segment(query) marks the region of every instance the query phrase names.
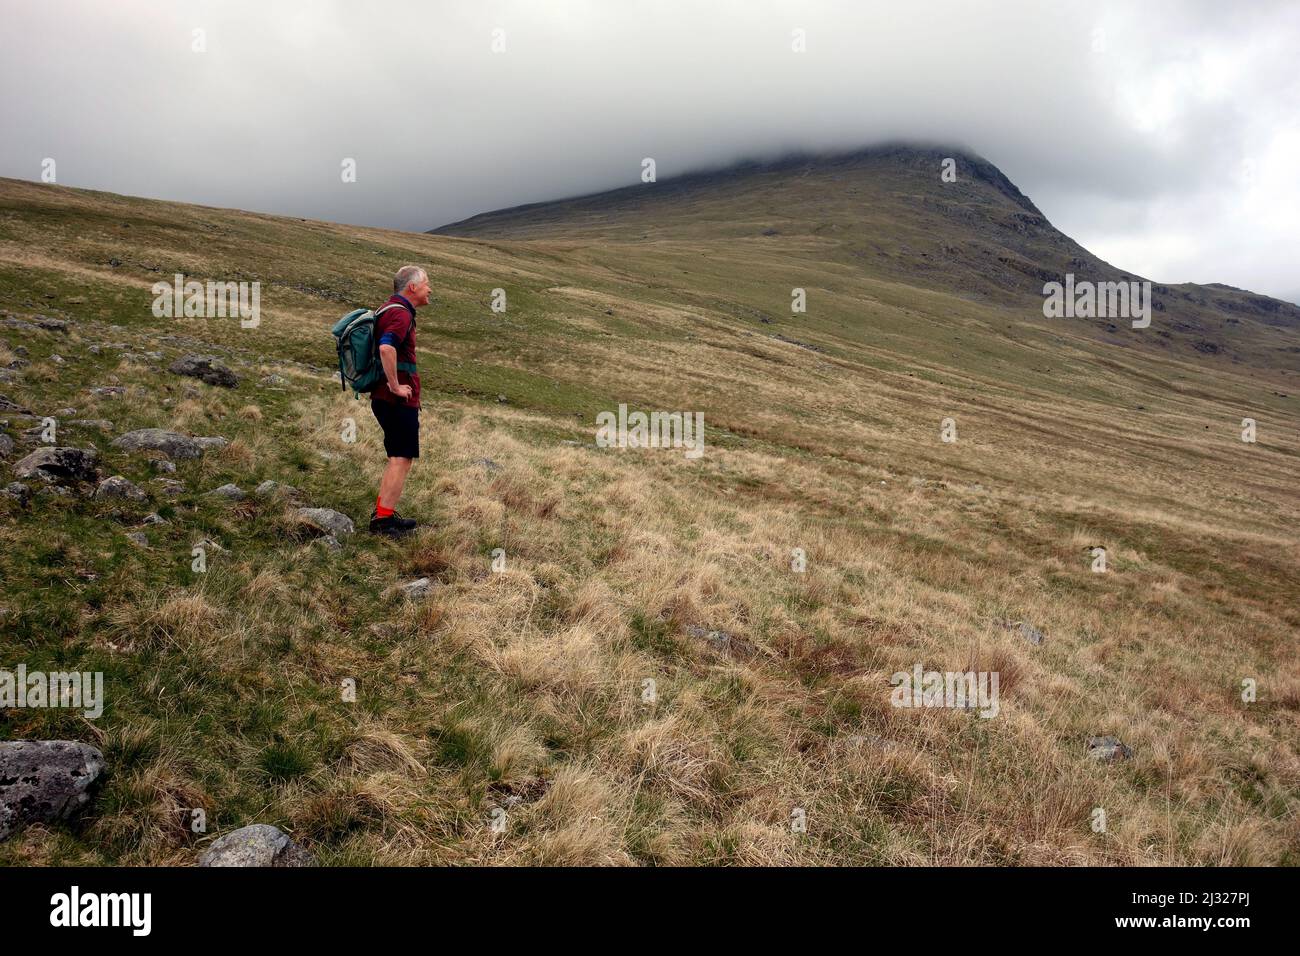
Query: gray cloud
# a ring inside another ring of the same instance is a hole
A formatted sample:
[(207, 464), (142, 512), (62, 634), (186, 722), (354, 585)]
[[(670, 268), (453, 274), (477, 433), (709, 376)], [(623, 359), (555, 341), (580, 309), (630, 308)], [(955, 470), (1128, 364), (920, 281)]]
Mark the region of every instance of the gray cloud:
[[(42, 158), (53, 157), (64, 185), (419, 231), (484, 210), (633, 183), (644, 156), (655, 156), (660, 177), (747, 157), (911, 138), (968, 145), (1001, 167), (1057, 225), (1105, 259), (1163, 281), (1221, 281), (1296, 300), (1300, 190), (1293, 168), (1300, 142), (1299, 6), (1280, 2), (1235, 7), (1193, 2), (987, 2), (902, 3), (650, 0), (277, 3), (259, 0), (128, 5), (58, 1), (11, 6), (0, 48), (1, 175), (38, 179)], [(357, 160), (357, 183), (340, 181), (345, 156)], [(806, 30), (807, 53), (790, 51), (795, 28)], [(194, 29), (206, 31), (206, 53), (192, 51)], [(504, 29), (505, 53), (491, 51), (495, 28)]]

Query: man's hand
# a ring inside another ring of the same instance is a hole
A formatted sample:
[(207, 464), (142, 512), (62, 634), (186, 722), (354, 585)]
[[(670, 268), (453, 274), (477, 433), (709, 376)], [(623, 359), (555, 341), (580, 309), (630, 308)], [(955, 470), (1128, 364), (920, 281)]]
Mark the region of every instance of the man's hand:
[(412, 394), (411, 386), (399, 383), (397, 375), (397, 359), (396, 350), (392, 345), (381, 344), (378, 351), (388, 387), (391, 393), (402, 399), (410, 398)]

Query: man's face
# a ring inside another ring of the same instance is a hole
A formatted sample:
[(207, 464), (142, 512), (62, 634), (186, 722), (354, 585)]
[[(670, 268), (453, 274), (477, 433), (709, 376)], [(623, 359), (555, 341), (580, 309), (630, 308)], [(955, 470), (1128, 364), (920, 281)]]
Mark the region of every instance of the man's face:
[(427, 277), (423, 277), (407, 285), (403, 293), (412, 306), (419, 307), (426, 305), (430, 301), (431, 291), (430, 283)]

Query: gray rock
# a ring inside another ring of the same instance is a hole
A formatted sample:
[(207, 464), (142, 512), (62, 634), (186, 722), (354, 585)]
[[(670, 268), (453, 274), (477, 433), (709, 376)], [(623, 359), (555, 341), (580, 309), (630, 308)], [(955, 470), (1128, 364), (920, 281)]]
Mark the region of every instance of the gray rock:
[(486, 470), (490, 472), (495, 472), (500, 470), (501, 466), (492, 459), (484, 457), (473, 460), (472, 464), (481, 466)]
[(15, 445), (13, 439), (6, 434), (0, 432), (0, 457), (8, 457), (15, 451)]
[(164, 474), (173, 474), (177, 471), (174, 463), (167, 459), (150, 459), (150, 465), (155, 471)]
[(237, 501), (242, 500), (247, 496), (236, 484), (229, 483), (212, 490), (208, 492), (206, 497), (220, 497), (232, 501)]
[(25, 503), (30, 499), (31, 493), (27, 485), (17, 482), (10, 482), (0, 493), (1, 495), (21, 503)]
[(71, 407), (66, 407), (57, 410), (53, 413), (54, 417), (61, 418), (69, 417), (76, 414), (76, 409)]
[(1102, 762), (1111, 762), (1130, 759), (1133, 753), (1131, 748), (1121, 742), (1118, 738), (1111, 736), (1090, 737), (1087, 742), (1087, 754), (1089, 758)]
[(100, 483), (95, 493), (95, 498), (116, 498), (142, 502), (148, 499), (146, 493), (133, 483), (122, 476), (116, 475), (105, 479)]
[(400, 586), (399, 590), (403, 597), (412, 600), (420, 600), (425, 598), (431, 593), (433, 585), (428, 577), (415, 580), (404, 585)]
[(130, 541), (137, 546), (143, 548), (148, 548), (148, 537), (142, 532), (129, 532), (124, 536)]
[(100, 386), (88, 388), (88, 392), (92, 395), (101, 398), (112, 398), (124, 396), (126, 392), (125, 387), (119, 386)]
[(11, 412), (26, 415), (32, 414), (29, 409), (14, 402), (4, 395), (0, 395), (0, 412)]
[(309, 867), (315, 864), (310, 854), (291, 840), (288, 836), (276, 827), (264, 824), (255, 824), (238, 829), (219, 838), (200, 856), (198, 863), (199, 867)]
[(166, 497), (177, 497), (186, 493), (186, 486), (182, 481), (164, 478), (156, 478), (152, 483), (160, 485), (160, 494)]
[(271, 480), (266, 480), (257, 485), (253, 492), (259, 498), (293, 497), (299, 495), (298, 488)]
[(851, 734), (844, 739), (849, 746), (856, 748), (868, 748), (886, 752), (891, 752), (898, 749), (898, 745), (894, 742), (876, 734)]
[(209, 436), (205, 437), (196, 437), (193, 439), (200, 447), (203, 451), (216, 450), (226, 447), (229, 443), (227, 438), (216, 436)]
[(67, 481), (94, 481), (98, 479), (98, 451), (94, 449), (83, 449), (67, 447), (51, 446), (37, 449), (17, 462), (14, 467), (14, 476), (19, 479), (35, 478), (48, 483)]
[(291, 383), (289, 379), (276, 373), (273, 373), (262, 378), (259, 382), (260, 387), (277, 388), (284, 388), (290, 386)]
[(1019, 623), (1019, 633), (1032, 645), (1037, 646), (1042, 644), (1045, 639), (1045, 634), (1040, 630), (1025, 622)]
[(159, 451), (174, 459), (196, 459), (202, 457), (204, 448), (194, 439), (176, 432), (158, 428), (146, 428), (132, 431), (125, 434), (113, 441), (113, 446), (130, 451), (149, 450)]
[(30, 823), (67, 820), (90, 801), (93, 787), (105, 768), (104, 758), (99, 750), (87, 744), (69, 741), (17, 741), (0, 743), (0, 840), (5, 839), (19, 828)]
[(1022, 621), (998, 620), (999, 625), (1006, 629), (1019, 632), (1031, 645), (1038, 646), (1045, 641), (1046, 635), (1040, 630), (1026, 622)]
[(71, 324), (67, 321), (38, 315), (33, 317), (31, 322), (40, 328), (49, 331), (66, 332)]
[(210, 385), (229, 388), (235, 388), (238, 384), (238, 377), (215, 356), (203, 356), (191, 355), (180, 358), (171, 364), (168, 371), (174, 374), (197, 378)]
[(48, 497), (63, 498), (74, 497), (74, 492), (70, 488), (60, 485), (47, 484), (42, 486), (38, 489), (38, 494), (43, 497)]
[(147, 525), (152, 525), (169, 524), (169, 522), (156, 513), (151, 513), (143, 519), (143, 523)]
[(113, 422), (101, 419), (75, 419), (67, 422), (66, 425), (84, 428), (91, 428), (103, 431), (111, 431), (113, 428)]
[(711, 630), (698, 625), (688, 625), (687, 632), (692, 637), (707, 641), (714, 649), (723, 652), (729, 652), (731, 648), (731, 637), (728, 633), (716, 630)]
[(334, 535), (329, 535), (315, 539), (312, 545), (321, 546), (330, 551), (338, 551), (342, 549), (342, 545)]
[(298, 508), (295, 513), (296, 517), (303, 523), (325, 534), (329, 534), (339, 538), (353, 534), (355, 530), (354, 524), (349, 517), (331, 509), (323, 508)]
[(57, 365), (61, 365), (65, 363), (63, 357), (57, 354), (51, 354), (49, 358), (50, 362)]

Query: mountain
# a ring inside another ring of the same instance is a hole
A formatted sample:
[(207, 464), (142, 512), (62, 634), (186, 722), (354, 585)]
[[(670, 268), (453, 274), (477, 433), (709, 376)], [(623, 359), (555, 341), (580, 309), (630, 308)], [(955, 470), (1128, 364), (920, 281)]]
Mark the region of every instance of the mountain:
[[(932, 152), (878, 152), (733, 170), (475, 219), (456, 236), (398, 233), (0, 179), (0, 670), (102, 672), (103, 715), (62, 708), (0, 708), (0, 740), (74, 740), (102, 751), (107, 771), (79, 821), (27, 827), (0, 841), (0, 864), (193, 864), (219, 835), (251, 823), (275, 824), (322, 864), (1296, 864), (1300, 838), (1299, 455), (1292, 314), (1262, 298), (1216, 286), (1172, 289), (1146, 331), (1042, 315), (1042, 274), (1110, 269), (1056, 232), (997, 170), (962, 156), (956, 183), (940, 188)], [(365, 524), (384, 456), (368, 406), (339, 391), (329, 327), (351, 307), (383, 302), (398, 266), (426, 265), (436, 298), (418, 319), (424, 445), (400, 509), (425, 527), (405, 544), (315, 529), (297, 509), (329, 508)], [(620, 411), (703, 416), (704, 449), (605, 447), (597, 427)], [(177, 272), (196, 281), (259, 283), (259, 322), (154, 308)], [(997, 708), (901, 707), (897, 692), (915, 671), (999, 677)], [(30, 459), (51, 436), (65, 453), (43, 480)], [(147, 427), (181, 434), (141, 451)]]
[[(1072, 273), (1078, 281), (1132, 281), (1144, 278), (1106, 263), (1060, 232), (1000, 170), (983, 158), (959, 149), (894, 144), (827, 156), (793, 156), (769, 163), (753, 162), (570, 199), (525, 205), (486, 213), (430, 230), (436, 235), (515, 240), (582, 239), (616, 243), (721, 242), (756, 246), (755, 254), (777, 256), (789, 266), (805, 261), (844, 267), (845, 280), (880, 279), (950, 292), (975, 302), (1013, 305), (1027, 314), (1043, 305), (1043, 286)], [(1149, 346), (1182, 354), (1198, 352), (1269, 369), (1296, 369), (1295, 333), (1300, 332), (1300, 306), (1221, 285), (1156, 285), (1152, 290), (1154, 322), (1144, 335), (1130, 333), (1127, 322), (1079, 319), (1076, 324), (1108, 344)], [(956, 162), (954, 183), (941, 181), (941, 164), (950, 157)]]

